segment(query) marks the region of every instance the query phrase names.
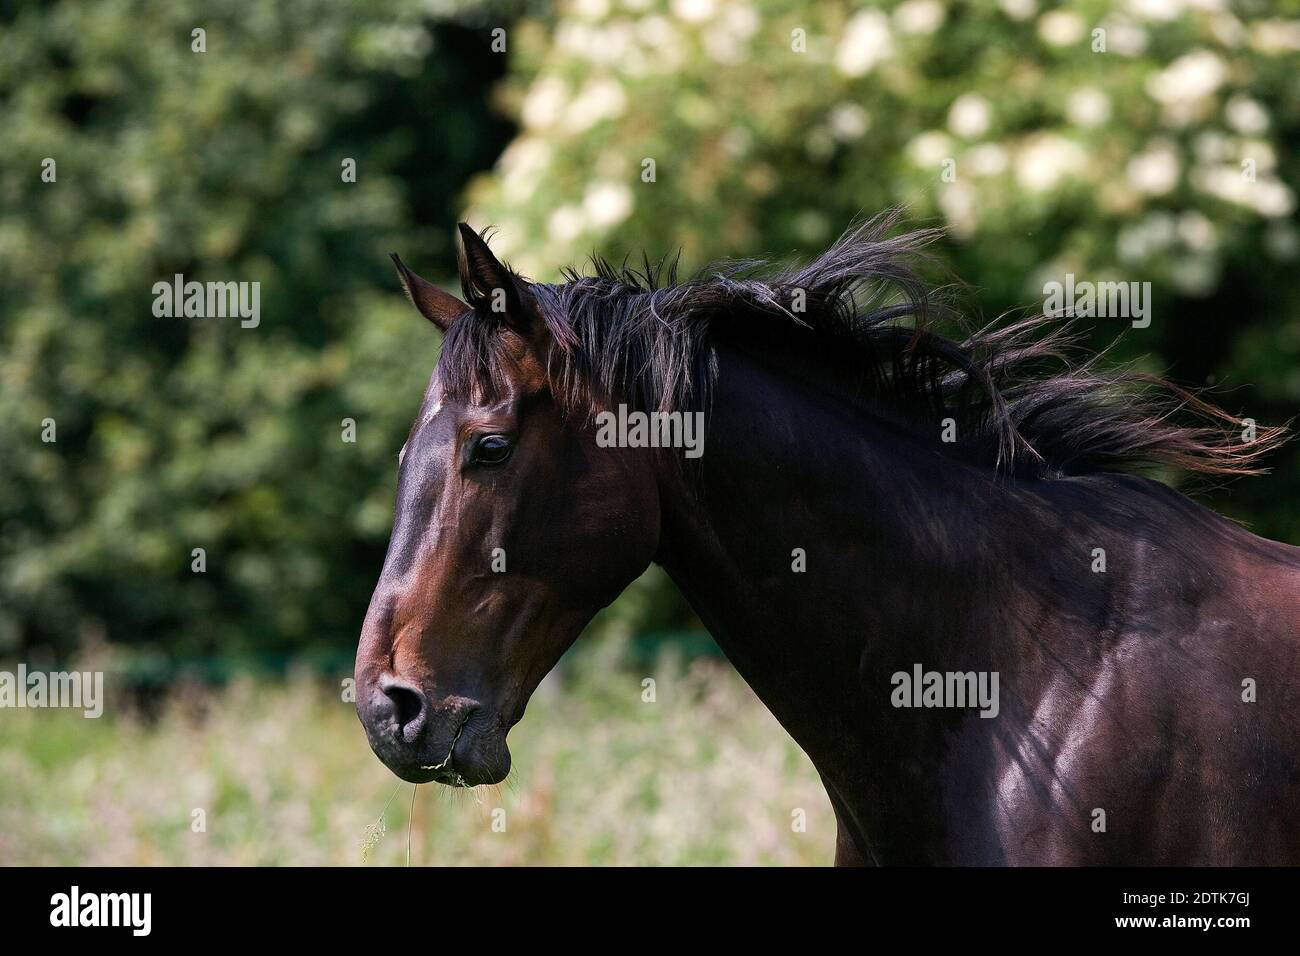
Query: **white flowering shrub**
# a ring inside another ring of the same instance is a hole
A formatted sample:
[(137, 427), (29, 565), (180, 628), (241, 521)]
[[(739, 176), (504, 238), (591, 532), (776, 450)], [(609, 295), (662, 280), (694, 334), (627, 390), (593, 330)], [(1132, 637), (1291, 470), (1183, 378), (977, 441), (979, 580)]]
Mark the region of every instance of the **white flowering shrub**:
[[(1014, 271), (1023, 295), (1038, 296), (1039, 273), (1134, 273), (1192, 296), (1214, 289), (1226, 254), (1246, 243), (1259, 243), (1261, 254), (1284, 261), (1296, 256), (1296, 194), (1283, 169), (1285, 141), (1300, 116), (1294, 81), (1300, 58), (1300, 11), (1288, 20), (1263, 3), (1249, 16), (1213, 0), (1130, 0), (1051, 7), (1028, 0), (973, 4), (918, 0), (870, 5), (731, 0), (568, 0), (554, 23), (527, 21), (515, 30), (514, 77), (503, 95), (523, 128), (492, 174), (471, 191), (473, 217), (499, 225), (501, 247), (539, 277), (594, 248), (683, 246), (690, 261), (723, 253), (809, 249), (829, 241), (855, 213), (903, 202), (919, 217), (936, 217), (990, 269)], [(645, 160), (654, 161), (654, 181), (644, 178)]]

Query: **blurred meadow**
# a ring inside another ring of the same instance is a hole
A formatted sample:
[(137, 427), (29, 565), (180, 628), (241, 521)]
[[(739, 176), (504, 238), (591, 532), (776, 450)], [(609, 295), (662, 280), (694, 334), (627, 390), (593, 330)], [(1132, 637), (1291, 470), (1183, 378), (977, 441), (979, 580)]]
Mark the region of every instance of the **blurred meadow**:
[[(1065, 277), (1152, 283), (1153, 321), (1143, 329), (1107, 318), (1082, 321), (1084, 339), (1121, 360), (1215, 392), (1230, 413), (1278, 425), (1300, 410), (1300, 224), (1300, 3), (1295, 0), (555, 0), (53, 0), (0, 1), (0, 670), (99, 662), (114, 689), (104, 718), (0, 708), (0, 863), (360, 863), (363, 838), (397, 783), (377, 762), (340, 690), (390, 532), (397, 456), (438, 353), (439, 338), (402, 298), (387, 253), (451, 288), (456, 220), (495, 226), (494, 249), (533, 279), (551, 280), (589, 255), (682, 254), (687, 273), (720, 256), (809, 257), (858, 216), (902, 204), (915, 222), (948, 229), (938, 254), (968, 285), (970, 308), (984, 317), (1043, 306), (1044, 282)], [(667, 576), (652, 569), (588, 629), (510, 737), (517, 770), (499, 792), (416, 794), (414, 863), (829, 863), (835, 828), (813, 768), (724, 662)], [(1300, 544), (1300, 442), (1276, 455), (1272, 474), (1201, 492), (1202, 500), (1268, 536)], [(152, 285), (180, 273), (193, 280), (261, 282), (261, 323), (154, 317)], [(370, 862), (404, 863), (409, 785), (395, 794)], [(658, 702), (641, 703), (640, 680), (658, 679)], [(207, 809), (207, 833), (190, 832), (192, 809)], [(807, 810), (807, 833), (791, 830), (793, 809)], [(506, 834), (490, 829), (495, 807), (506, 809)]]
[(156, 713), (146, 716), (116, 707), (95, 721), (67, 711), (13, 711), (0, 722), (0, 862), (10, 865), (405, 865), (409, 820), (411, 865), (830, 865), (835, 839), (835, 819), (814, 768), (734, 672), (720, 662), (700, 659), (688, 665), (669, 652), (653, 668), (655, 702), (643, 702), (640, 674), (618, 668), (618, 641), (605, 641), (601, 650), (544, 682), (510, 739), (516, 765), (502, 785), (464, 790), (399, 783), (370, 753), (353, 711), (334, 688), (307, 674), (274, 683), (240, 680), (218, 693), (196, 686), (176, 686)]

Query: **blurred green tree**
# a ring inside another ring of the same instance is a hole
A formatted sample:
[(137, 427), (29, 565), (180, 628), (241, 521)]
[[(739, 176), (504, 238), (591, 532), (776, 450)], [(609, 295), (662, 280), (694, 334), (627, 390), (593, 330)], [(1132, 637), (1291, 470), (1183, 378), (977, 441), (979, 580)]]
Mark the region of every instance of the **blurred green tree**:
[[(477, 4), (447, 3), (433, 16), (416, 0), (297, 0), (291, 3), (105, 1), (0, 4), (0, 630), (0, 655), (45, 647), (62, 654), (95, 635), (178, 654), (239, 653), (352, 643), (386, 544), (398, 449), (437, 353), (438, 338), (404, 303), (386, 254), (394, 249), (434, 275), (452, 271), (455, 215), (465, 177), (492, 162), (513, 129), (485, 100), (507, 61), (488, 48), (488, 30), (504, 15)], [(155, 318), (152, 285), (179, 273), (191, 280), (261, 282), (261, 325), (245, 329), (237, 320)], [(191, 571), (195, 548), (206, 551), (206, 572)], [(343, 419), (355, 421), (355, 444), (343, 441)], [(54, 421), (56, 442), (41, 441), (44, 421)], [(344, 181), (344, 161), (355, 161), (355, 182)]]

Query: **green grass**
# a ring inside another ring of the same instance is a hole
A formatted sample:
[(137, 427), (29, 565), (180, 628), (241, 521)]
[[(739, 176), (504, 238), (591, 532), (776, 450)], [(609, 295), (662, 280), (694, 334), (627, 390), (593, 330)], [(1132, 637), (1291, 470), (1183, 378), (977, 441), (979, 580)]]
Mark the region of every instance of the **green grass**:
[[(220, 691), (190, 689), (174, 693), (158, 719), (147, 720), (109, 702), (104, 716), (94, 721), (68, 711), (0, 710), (0, 864), (196, 865), (404, 865), (413, 788), (391, 776), (370, 753), (352, 708), (337, 689), (306, 677), (280, 682), (239, 681)], [(510, 739), (515, 768), (504, 784), (462, 792), (429, 784), (416, 790), (410, 850), (413, 865), (640, 864), (825, 865), (833, 859), (834, 819), (811, 763), (726, 663), (701, 660), (684, 667), (667, 657), (643, 672), (617, 667), (617, 649), (598, 648), (574, 661), (539, 690)], [(362, 846), (387, 802), (383, 832), (366, 853)], [(642, 678), (656, 678), (657, 702), (641, 701)], [(808, 832), (792, 832), (792, 812), (805, 810)], [(204, 833), (190, 827), (196, 808), (207, 816)]]

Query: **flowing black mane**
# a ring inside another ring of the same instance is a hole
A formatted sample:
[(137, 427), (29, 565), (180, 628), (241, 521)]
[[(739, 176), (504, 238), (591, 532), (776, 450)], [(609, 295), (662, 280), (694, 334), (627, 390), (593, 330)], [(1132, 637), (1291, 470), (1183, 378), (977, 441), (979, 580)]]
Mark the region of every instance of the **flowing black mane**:
[[(855, 388), (877, 410), (905, 424), (918, 437), (952, 454), (1016, 476), (1041, 478), (1166, 466), (1210, 475), (1258, 474), (1262, 457), (1285, 439), (1285, 428), (1258, 427), (1253, 443), (1242, 439), (1242, 422), (1196, 395), (1161, 379), (1131, 370), (1098, 370), (1098, 355), (1083, 357), (1067, 323), (1040, 315), (970, 331), (949, 301), (949, 288), (929, 285), (916, 269), (932, 260), (924, 248), (942, 234), (935, 229), (892, 235), (900, 215), (891, 211), (854, 226), (820, 256), (804, 266), (782, 269), (763, 259), (714, 264), (688, 280), (678, 281), (676, 260), (629, 269), (595, 257), (590, 277), (568, 269), (561, 284), (533, 284), (515, 275), (519, 297), (534, 304), (552, 338), (548, 367), (553, 392), (573, 413), (590, 413), (596, 401), (612, 397), (646, 409), (679, 410), (706, 407), (717, 372), (715, 344), (722, 336), (772, 336), (778, 350), (781, 336), (820, 337), (837, 356), (847, 351), (860, 357)], [(443, 384), (454, 394), (495, 393), (500, 380), (500, 318), (488, 306), (489, 290), (478, 287), (462, 260), (461, 281), (472, 310), (447, 331), (440, 363)], [(956, 440), (947, 444), (939, 438), (947, 422)], [(946, 337), (939, 326), (959, 330), (959, 338)]]

